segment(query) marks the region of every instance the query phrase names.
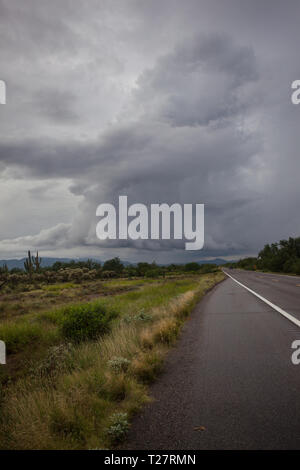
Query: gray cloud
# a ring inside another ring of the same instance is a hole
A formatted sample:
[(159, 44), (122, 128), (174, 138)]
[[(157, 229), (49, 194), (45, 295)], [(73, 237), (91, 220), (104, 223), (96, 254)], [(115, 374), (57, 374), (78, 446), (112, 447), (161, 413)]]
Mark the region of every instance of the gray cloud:
[[(297, 76), (295, 41), (299, 34), (294, 16), (300, 5), (292, 0), (293, 12), (276, 2), (248, 2), (241, 8), (235, 0), (179, 2), (172, 0), (161, 3), (140, 1), (112, 2), (90, 2), (86, 6), (81, 2), (26, 2), (1, 0), (0, 5), (2, 26), (0, 58), (11, 95), (10, 104), (0, 110), (0, 161), (3, 181), (16, 181), (21, 191), (36, 199), (33, 212), (35, 232), (29, 220), (19, 226), (18, 221), (22, 206), (15, 203), (13, 209), (16, 221), (12, 224), (12, 214), (3, 216), (2, 225), (9, 222), (10, 227), (0, 244), (0, 252), (9, 253), (32, 246), (50, 252), (101, 255), (105, 257), (117, 253), (124, 257), (153, 259), (156, 250), (164, 260), (194, 256), (233, 255), (255, 253), (265, 242), (299, 233), (300, 224), (295, 216), (299, 204), (298, 181), (299, 168), (298, 149), (298, 110), (290, 104), (289, 85)], [(206, 203), (206, 239), (204, 252), (187, 254), (178, 242), (129, 241), (100, 243), (95, 237), (96, 207), (101, 202), (117, 202), (118, 194), (127, 194), (131, 203), (175, 202)], [(43, 191), (45, 181), (52, 181), (57, 190)], [(28, 188), (27, 180), (34, 182), (32, 189)], [(54, 202), (57, 206), (56, 217), (53, 212)], [(52, 214), (47, 223), (46, 213)], [(11, 34), (12, 25), (16, 34)]]
[(69, 120), (72, 121), (78, 119), (79, 117), (77, 113), (74, 109), (74, 107), (76, 100), (76, 96), (72, 93), (67, 91), (61, 92), (57, 89), (53, 88), (54, 89), (42, 90), (36, 94), (33, 106), (37, 108), (38, 112), (45, 115), (51, 120), (64, 122)]
[(257, 68), (253, 51), (249, 48), (237, 46), (227, 35), (200, 36), (179, 46), (174, 52), (160, 59), (156, 67), (150, 71), (145, 72), (138, 81), (139, 87), (136, 98), (136, 105), (142, 104), (146, 106), (145, 112), (149, 113), (153, 109), (174, 126), (188, 126), (207, 125), (212, 122), (218, 122), (236, 115), (251, 104), (248, 96), (245, 103), (242, 90), (250, 82), (258, 78)]

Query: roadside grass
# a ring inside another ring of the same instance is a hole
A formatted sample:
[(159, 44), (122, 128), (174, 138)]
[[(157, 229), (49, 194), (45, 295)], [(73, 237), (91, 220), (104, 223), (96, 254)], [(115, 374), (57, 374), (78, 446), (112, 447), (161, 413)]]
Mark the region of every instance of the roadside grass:
[[(69, 305), (78, 305), (85, 302), (91, 298), (110, 298), (114, 295), (120, 295), (120, 293), (146, 286), (151, 283), (147, 280), (133, 281), (121, 280), (119, 286), (116, 280), (112, 285), (106, 282), (99, 281), (82, 284), (77, 286), (72, 283), (62, 283), (45, 286), (38, 290), (16, 294), (10, 294), (2, 295), (0, 303), (0, 338), (6, 342), (8, 353), (14, 353), (23, 350), (24, 346), (33, 342), (39, 342), (42, 347), (50, 342), (57, 339), (59, 335), (54, 335), (50, 323), (58, 324), (67, 311)], [(98, 302), (93, 300), (91, 303)]]
[[(148, 386), (162, 370), (165, 355), (176, 340), (182, 324), (196, 303), (208, 289), (224, 278), (224, 273), (219, 272), (190, 278), (147, 283), (139, 290), (105, 298), (85, 304), (111, 312), (119, 312), (110, 321), (110, 332), (94, 340), (69, 343), (62, 333), (62, 326), (68, 315), (68, 307), (61, 307), (46, 313), (28, 316), (28, 323), (19, 334), (24, 339), (39, 337), (47, 345), (45, 357), (38, 363), (33, 363), (27, 374), (4, 389), (0, 414), (0, 449), (75, 449), (112, 448), (124, 438), (132, 417), (148, 399)], [(11, 332), (7, 326), (7, 338), (14, 344)]]
[[(0, 338), (5, 341), (8, 354), (12, 354), (23, 352), (27, 347), (30, 351), (34, 348), (34, 355), (40, 356), (47, 347), (58, 344), (66, 339), (63, 333), (63, 324), (66, 318), (69, 317), (72, 311), (77, 311), (83, 308), (93, 310), (101, 310), (103, 306), (111, 311), (115, 312), (115, 318), (120, 311), (126, 322), (132, 321), (136, 315), (140, 315), (143, 311), (168, 302), (170, 298), (183, 292), (188, 289), (193, 289), (197, 284), (197, 278), (194, 277), (185, 279), (172, 281), (155, 280), (157, 282), (145, 280), (144, 286), (139, 280), (139, 290), (135, 291), (131, 290), (123, 294), (106, 296), (99, 299), (88, 302), (82, 302), (70, 303), (49, 310), (35, 313), (28, 313), (20, 317), (13, 317), (0, 323)], [(23, 369), (26, 374), (21, 353), (13, 363), (13, 370), (19, 369), (21, 375)], [(124, 285), (120, 288), (127, 288), (128, 282), (122, 281)], [(0, 370), (0, 382), (1, 378), (2, 370)]]

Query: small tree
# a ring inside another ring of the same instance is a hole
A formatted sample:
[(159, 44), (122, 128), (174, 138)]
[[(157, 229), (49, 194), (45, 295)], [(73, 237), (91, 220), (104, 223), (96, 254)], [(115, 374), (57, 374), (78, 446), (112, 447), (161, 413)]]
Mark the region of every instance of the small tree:
[(186, 264), (185, 265), (184, 270), (188, 272), (192, 272), (199, 271), (200, 269), (200, 265), (196, 262), (191, 262)]
[(118, 257), (115, 257), (115, 258), (108, 260), (104, 263), (103, 268), (104, 271), (112, 271), (118, 274), (118, 275), (122, 273), (124, 269), (124, 266)]

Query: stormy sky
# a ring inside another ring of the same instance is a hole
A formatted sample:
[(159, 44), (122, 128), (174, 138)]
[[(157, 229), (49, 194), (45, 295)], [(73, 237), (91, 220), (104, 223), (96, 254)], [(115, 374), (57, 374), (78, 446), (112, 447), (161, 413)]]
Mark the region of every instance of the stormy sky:
[[(255, 254), (264, 244), (300, 234), (299, 204), (300, 142), (300, 107), (291, 104), (291, 83), (300, 77), (298, 44), (300, 39), (299, 19), (300, 4), (297, 0), (137, 0), (0, 0), (0, 78), (7, 84), (7, 105), (0, 105), (0, 176), (1, 180), (0, 225), (0, 258), (23, 257), (27, 249), (38, 250), (43, 256), (96, 257), (103, 259), (119, 255), (122, 259), (166, 262), (219, 257), (233, 258)], [(95, 235), (96, 209), (100, 203), (116, 203), (119, 195), (127, 195), (130, 203), (205, 203), (205, 246), (200, 252), (186, 252), (180, 241), (99, 241)]]

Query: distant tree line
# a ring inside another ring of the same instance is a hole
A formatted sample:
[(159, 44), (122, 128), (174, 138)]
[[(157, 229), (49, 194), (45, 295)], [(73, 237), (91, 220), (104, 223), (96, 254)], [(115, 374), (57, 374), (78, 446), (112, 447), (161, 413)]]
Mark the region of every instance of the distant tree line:
[(140, 277), (155, 278), (182, 274), (186, 273), (195, 274), (214, 272), (218, 270), (217, 266), (213, 264), (204, 264), (200, 265), (194, 261), (183, 265), (179, 264), (172, 264), (165, 266), (160, 266), (155, 263), (140, 262), (136, 264), (128, 265), (123, 264), (120, 258), (116, 257), (101, 263), (91, 259), (84, 261), (78, 261), (72, 260), (69, 262), (56, 261), (52, 266), (42, 266), (42, 258), (40, 258), (38, 252), (33, 257), (29, 250), (27, 257), (24, 263), (24, 269), (16, 268), (9, 270), (6, 265), (0, 267), (0, 288), (6, 284), (13, 286), (24, 283), (33, 283), (78, 282), (100, 279), (119, 278), (117, 277), (132, 278)]
[(229, 263), (225, 266), (230, 266), (250, 270), (261, 270), (296, 274), (300, 274), (300, 237), (294, 238), (291, 237), (287, 240), (280, 240), (278, 243), (266, 244), (263, 249), (259, 252), (258, 257), (250, 257), (242, 259), (235, 263)]

